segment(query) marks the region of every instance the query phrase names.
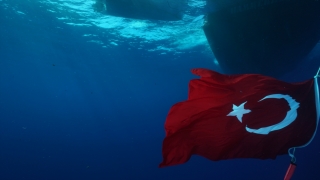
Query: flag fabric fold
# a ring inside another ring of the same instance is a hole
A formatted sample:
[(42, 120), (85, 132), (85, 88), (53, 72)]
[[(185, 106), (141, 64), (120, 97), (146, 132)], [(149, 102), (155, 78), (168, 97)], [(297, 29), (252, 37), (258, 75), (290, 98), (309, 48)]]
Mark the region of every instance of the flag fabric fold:
[(200, 76), (200, 79), (194, 79), (190, 81), (188, 97), (186, 101), (175, 104), (169, 111), (165, 124), (165, 128), (166, 136), (163, 142), (162, 155), (163, 153), (163, 161), (159, 167), (181, 164), (187, 162), (192, 155), (199, 155), (214, 161), (237, 158), (247, 158), (274, 159), (277, 155), (287, 154), (289, 148), (303, 145), (308, 142), (313, 135), (316, 127), (316, 115), (314, 85), (314, 80), (312, 79), (299, 83), (287, 83), (273, 78), (255, 74), (231, 75), (225, 75), (206, 69), (197, 68), (192, 70), (193, 74)]

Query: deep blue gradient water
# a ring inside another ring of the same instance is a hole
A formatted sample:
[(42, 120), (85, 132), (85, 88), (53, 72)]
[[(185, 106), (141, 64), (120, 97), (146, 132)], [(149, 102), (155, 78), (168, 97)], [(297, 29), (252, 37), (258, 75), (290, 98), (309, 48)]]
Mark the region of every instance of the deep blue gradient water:
[[(0, 0), (0, 180), (75, 180), (130, 179), (149, 180), (206, 179), (229, 180), (235, 179), (252, 180), (282, 179), (291, 159), (287, 156), (281, 156), (274, 160), (264, 160), (242, 159), (214, 162), (194, 155), (189, 162), (182, 165), (159, 169), (158, 165), (162, 160), (161, 149), (164, 136), (164, 122), (169, 109), (174, 104), (187, 98), (187, 89), (189, 80), (196, 77), (190, 73), (190, 68), (203, 67), (222, 72), (216, 64), (199, 26), (187, 25), (196, 22), (187, 20), (176, 22), (139, 21), (103, 16), (89, 10), (82, 5), (90, 1), (42, 1)], [(293, 179), (320, 179), (319, 165), (320, 157), (319, 133), (309, 147), (297, 150), (296, 154), (298, 166)], [(320, 64), (320, 53), (317, 46), (308, 58), (296, 69), (280, 79), (293, 82), (312, 78)]]

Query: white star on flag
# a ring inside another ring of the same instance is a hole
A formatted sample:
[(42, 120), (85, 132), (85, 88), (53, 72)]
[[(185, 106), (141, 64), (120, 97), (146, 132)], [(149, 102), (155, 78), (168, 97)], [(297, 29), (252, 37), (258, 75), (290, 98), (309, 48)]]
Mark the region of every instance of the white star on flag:
[(247, 114), (247, 113), (251, 112), (251, 110), (245, 109), (244, 108), (244, 104), (247, 102), (242, 103), (242, 104), (238, 106), (233, 104), (233, 111), (232, 111), (226, 116), (236, 116), (241, 123), (242, 123), (242, 120), (243, 114)]

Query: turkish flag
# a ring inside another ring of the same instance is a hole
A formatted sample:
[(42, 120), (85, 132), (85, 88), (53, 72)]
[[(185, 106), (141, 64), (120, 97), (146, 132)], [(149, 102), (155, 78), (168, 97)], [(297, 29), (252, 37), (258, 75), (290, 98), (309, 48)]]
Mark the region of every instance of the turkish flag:
[(194, 154), (202, 156), (215, 161), (236, 158), (246, 158), (275, 159), (277, 155), (287, 154), (289, 148), (300, 146), (309, 142), (315, 131), (317, 118), (315, 102), (314, 79), (299, 83), (287, 83), (273, 78), (255, 74), (231, 75), (225, 75), (206, 69), (193, 69), (192, 73), (202, 78), (190, 80), (188, 100), (175, 104), (170, 110), (165, 123), (166, 136), (163, 142), (163, 162), (158, 166), (161, 167), (185, 163)]

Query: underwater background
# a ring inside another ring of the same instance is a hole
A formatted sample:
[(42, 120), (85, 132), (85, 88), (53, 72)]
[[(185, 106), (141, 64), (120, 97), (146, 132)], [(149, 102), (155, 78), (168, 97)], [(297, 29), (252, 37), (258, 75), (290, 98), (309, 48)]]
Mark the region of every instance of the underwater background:
[[(69, 180), (132, 179), (147, 180), (208, 179), (227, 180), (238, 179), (251, 180), (283, 179), (290, 162), (289, 155), (280, 156), (274, 160), (239, 159), (213, 162), (195, 155), (185, 164), (159, 169), (158, 165), (162, 160), (161, 148), (164, 135), (164, 122), (171, 105), (186, 99), (189, 80), (197, 77), (190, 73), (190, 69), (198, 67), (207, 68), (223, 73), (213, 55), (202, 30), (203, 21), (202, 17), (204, 0), (190, 1), (186, 16), (180, 21), (139, 20), (109, 16), (96, 12), (92, 7), (95, 1), (83, 0), (0, 0), (0, 180)], [(320, 180), (319, 164), (320, 158), (319, 133), (308, 147), (296, 150), (297, 165), (293, 179)], [(320, 64), (320, 43), (314, 49), (299, 66), (279, 79), (291, 82), (302, 81), (313, 77)]]

